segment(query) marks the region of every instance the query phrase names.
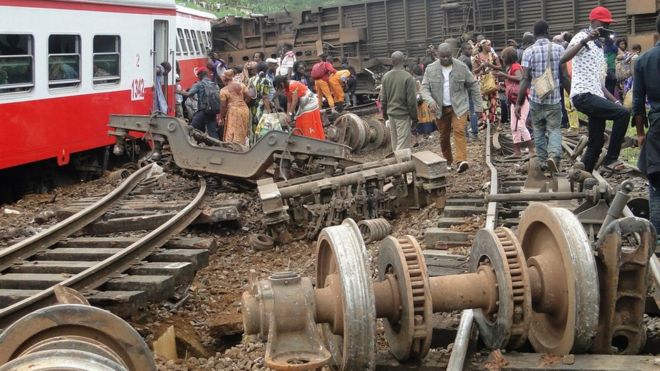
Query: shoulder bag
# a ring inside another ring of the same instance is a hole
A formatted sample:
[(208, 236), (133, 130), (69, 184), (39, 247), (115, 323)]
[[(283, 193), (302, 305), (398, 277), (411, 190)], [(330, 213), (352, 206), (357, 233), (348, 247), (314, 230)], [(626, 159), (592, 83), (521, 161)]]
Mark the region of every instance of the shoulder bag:
[(543, 99), (553, 92), (555, 88), (555, 84), (554, 77), (552, 71), (552, 43), (548, 42), (548, 49), (547, 66), (543, 74), (537, 78), (532, 81), (532, 82), (536, 95), (539, 99)]

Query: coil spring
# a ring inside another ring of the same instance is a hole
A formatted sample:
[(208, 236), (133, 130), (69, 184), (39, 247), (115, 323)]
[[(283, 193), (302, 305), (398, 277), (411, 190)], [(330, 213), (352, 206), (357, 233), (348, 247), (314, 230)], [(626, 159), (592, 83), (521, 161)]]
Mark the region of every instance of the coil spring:
[(365, 243), (369, 243), (375, 241), (381, 240), (388, 236), (391, 232), (392, 228), (391, 224), (384, 218), (377, 218), (375, 219), (368, 219), (360, 221), (358, 224), (359, 229), (363, 237)]

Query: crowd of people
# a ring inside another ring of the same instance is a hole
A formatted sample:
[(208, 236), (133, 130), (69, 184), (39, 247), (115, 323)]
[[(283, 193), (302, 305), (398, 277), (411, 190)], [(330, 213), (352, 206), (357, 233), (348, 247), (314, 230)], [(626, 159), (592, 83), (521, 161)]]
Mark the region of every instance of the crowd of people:
[[(326, 103), (330, 112), (337, 113), (347, 106), (356, 105), (356, 74), (353, 66), (337, 69), (327, 59), (327, 55), (321, 54), (317, 63), (312, 66), (310, 76), (305, 62), (296, 60), (296, 55), (288, 44), (281, 48), (279, 58), (268, 58), (261, 52), (255, 53), (252, 59), (242, 66), (230, 67), (222, 60), (217, 52), (211, 53), (206, 67), (197, 68), (195, 72), (199, 81), (186, 91), (182, 89), (177, 74), (175, 109), (177, 117), (188, 119), (192, 127), (215, 139), (238, 144), (248, 148), (269, 130), (288, 128), (295, 134), (325, 140), (320, 111)], [(161, 114), (167, 112), (167, 104), (160, 88), (156, 91), (154, 111)], [(164, 78), (172, 68), (169, 63), (164, 62), (156, 68), (157, 84), (162, 86)]]
[[(410, 134), (426, 133), (438, 129), (443, 154), (449, 166), (461, 173), (468, 169), (465, 143), (476, 138), (480, 129), (489, 123), (500, 131), (508, 123), (514, 144), (513, 159), (524, 159), (524, 152), (537, 157), (544, 171), (557, 172), (560, 166), (562, 147), (562, 128), (578, 128), (578, 111), (588, 116), (588, 144), (583, 160), (587, 171), (592, 171), (598, 165), (605, 138), (605, 124), (608, 119), (614, 122), (607, 151), (601, 165), (614, 172), (624, 172), (629, 170), (619, 159), (620, 150), (631, 116), (635, 78), (634, 67), (642, 48), (636, 44), (629, 50), (625, 39), (615, 40), (613, 32), (608, 28), (614, 21), (608, 9), (599, 5), (589, 13), (590, 26), (574, 35), (566, 31), (551, 38), (549, 24), (542, 20), (535, 23), (532, 32), (526, 32), (519, 42), (510, 38), (497, 53), (492, 42), (480, 34), (464, 35), (464, 43), (458, 47), (449, 43), (428, 47), (429, 60), (405, 67), (401, 51), (392, 54), (393, 69), (383, 77), (380, 97), (384, 116), (391, 126), (393, 149), (409, 147), (413, 141)], [(456, 150), (451, 149), (450, 133)]]

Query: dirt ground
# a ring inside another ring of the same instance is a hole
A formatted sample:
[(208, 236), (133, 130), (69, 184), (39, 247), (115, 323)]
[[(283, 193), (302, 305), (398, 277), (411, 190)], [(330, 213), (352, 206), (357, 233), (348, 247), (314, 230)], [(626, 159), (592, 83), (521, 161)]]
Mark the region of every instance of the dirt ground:
[[(255, 251), (249, 246), (248, 239), (251, 234), (260, 233), (263, 229), (261, 222), (261, 207), (256, 191), (239, 192), (223, 183), (210, 181), (209, 199), (240, 199), (241, 224), (220, 225), (213, 228), (193, 228), (183, 234), (214, 238), (218, 245), (217, 252), (210, 257), (209, 266), (198, 272), (188, 296), (180, 302), (152, 305), (140, 314), (128, 319), (150, 344), (166, 329), (173, 325), (182, 338), (178, 343), (179, 360), (165, 360), (157, 358), (159, 370), (265, 370), (264, 363), (265, 344), (254, 337), (246, 337), (239, 334), (218, 336), (217, 323), (240, 321), (241, 295), (248, 287), (248, 274), (253, 269), (259, 279), (278, 271), (294, 271), (313, 278), (315, 274), (315, 245), (313, 241), (295, 241), (268, 251)], [(78, 198), (106, 194), (117, 185), (105, 177), (94, 181), (58, 189), (50, 194), (30, 195), (13, 204), (0, 208), (0, 246), (6, 246), (12, 241), (30, 236), (53, 224), (52, 212)], [(462, 175), (452, 171), (448, 181), (448, 196), (455, 197), (462, 195), (482, 195), (488, 186), (489, 172), (484, 162), (484, 137), (477, 141), (468, 144), (469, 170)], [(423, 231), (436, 225), (439, 214), (434, 205), (420, 210), (410, 210), (399, 215), (392, 222), (394, 235), (410, 234), (422, 241)], [(440, 153), (437, 133), (419, 137), (419, 146), (413, 150), (430, 150)], [(193, 180), (168, 175), (169, 187), (177, 185), (181, 192), (193, 193)], [(473, 231), (483, 226), (484, 218), (477, 216), (454, 228), (463, 231)], [(430, 356), (440, 364), (447, 362), (451, 347), (433, 350)], [(440, 315), (436, 319), (448, 327), (457, 327), (458, 313)], [(362, 161), (380, 160), (388, 153), (384, 150), (363, 155), (355, 155), (355, 159)], [(472, 360), (475, 366), (487, 356), (486, 351)], [(376, 243), (367, 246), (372, 257), (376, 256)], [(651, 323), (657, 333), (658, 321)], [(378, 348), (385, 349), (382, 337)], [(468, 250), (451, 252), (467, 254)]]

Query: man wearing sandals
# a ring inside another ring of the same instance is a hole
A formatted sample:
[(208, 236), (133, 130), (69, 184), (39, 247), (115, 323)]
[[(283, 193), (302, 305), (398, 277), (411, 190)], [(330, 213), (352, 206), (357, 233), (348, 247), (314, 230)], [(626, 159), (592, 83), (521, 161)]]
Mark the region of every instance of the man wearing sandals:
[[(638, 142), (641, 148), (638, 163), (639, 170), (649, 179), (650, 220), (658, 233), (660, 233), (660, 82), (660, 41), (654, 47), (642, 55), (636, 62), (634, 66), (633, 95), (633, 105), (632, 109), (638, 138)], [(656, 19), (656, 31), (660, 35), (660, 14)], [(645, 104), (647, 97), (651, 108), (647, 115)], [(645, 127), (649, 128), (645, 136)]]
[(608, 26), (613, 22), (611, 13), (606, 7), (598, 6), (591, 11), (589, 17), (591, 23), (589, 28), (578, 32), (572, 39), (566, 51), (561, 59), (561, 64), (573, 60), (572, 65), (573, 70), (570, 97), (575, 108), (589, 117), (588, 128), (588, 142), (586, 150), (582, 158), (586, 170), (590, 172), (594, 170), (598, 161), (604, 142), (604, 133), (607, 119), (614, 121), (607, 152), (603, 162), (604, 167), (612, 171), (620, 171), (625, 170), (625, 165), (618, 160), (622, 144), (630, 118), (630, 112), (605, 88), (605, 76), (607, 69), (607, 64), (603, 50), (604, 39), (610, 36)]
[[(440, 142), (442, 153), (446, 159), (449, 167), (456, 160), (456, 169), (459, 174), (468, 170), (467, 155), (467, 145), (465, 127), (469, 112), (469, 99), (473, 100), (476, 113), (483, 111), (483, 106), (479, 84), (465, 64), (459, 60), (452, 57), (453, 52), (449, 43), (443, 43), (437, 48), (438, 60), (427, 67), (424, 74), (421, 91), (422, 98), (428, 103), (430, 112), (435, 115), (435, 119), (440, 135)], [(452, 133), (456, 152), (455, 158), (452, 154), (450, 139)]]

